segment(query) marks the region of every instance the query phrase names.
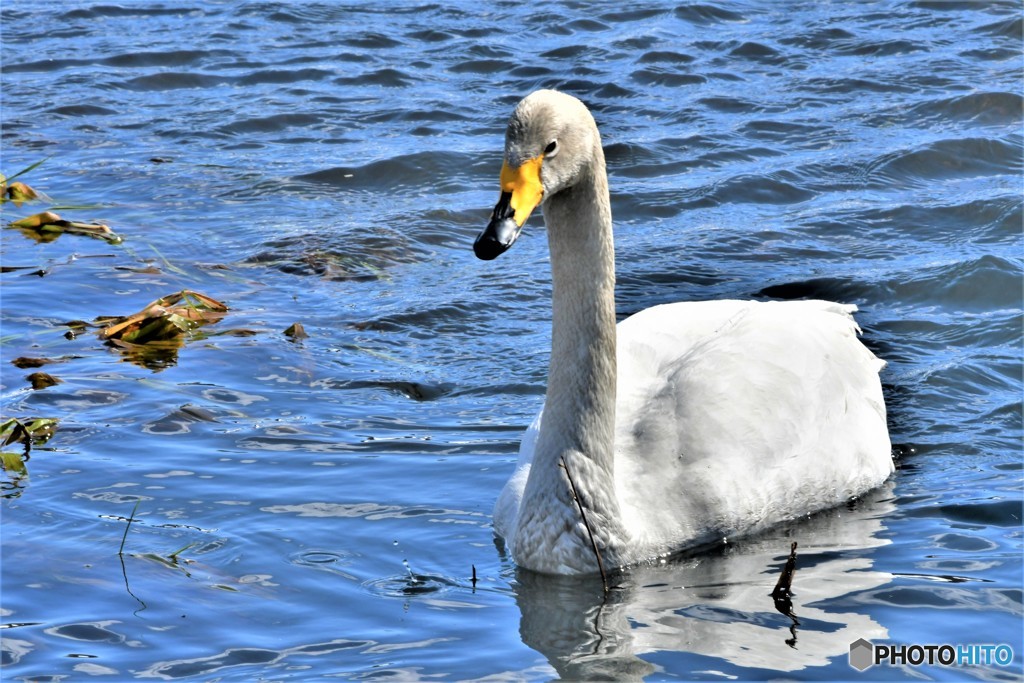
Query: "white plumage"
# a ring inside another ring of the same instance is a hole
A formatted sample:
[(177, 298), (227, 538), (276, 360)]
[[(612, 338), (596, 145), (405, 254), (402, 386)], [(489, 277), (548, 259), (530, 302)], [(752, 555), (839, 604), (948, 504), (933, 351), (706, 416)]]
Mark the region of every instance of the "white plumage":
[(553, 343), (546, 404), (523, 438), (517, 468), (498, 498), (494, 514), (495, 527), (519, 565), (541, 572), (564, 574), (595, 572), (598, 568), (590, 535), (608, 566), (628, 565), (759, 529), (839, 504), (882, 483), (894, 469), (878, 372), (884, 364), (859, 342), (853, 306), (820, 301), (775, 302), (717, 301), (668, 304), (648, 309), (614, 325), (614, 255), (604, 159), (595, 123), (586, 108), (575, 98), (551, 91), (538, 91), (520, 102), (509, 124), (502, 177), (503, 196), (486, 231), (477, 239), (477, 255), (492, 259), (511, 245), (537, 200), (543, 201), (553, 272)]

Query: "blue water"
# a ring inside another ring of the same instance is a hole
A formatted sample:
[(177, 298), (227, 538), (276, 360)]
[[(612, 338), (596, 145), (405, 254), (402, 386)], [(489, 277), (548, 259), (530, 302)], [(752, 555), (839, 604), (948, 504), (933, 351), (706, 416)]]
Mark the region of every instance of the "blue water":
[[(2, 208), (4, 224), (50, 207), (69, 220), (105, 222), (125, 240), (119, 245), (68, 233), (46, 243), (11, 228), (2, 231), (2, 416), (58, 418), (56, 435), (2, 479), (2, 670), (3, 680), (597, 679), (1020, 679), (1022, 675), (1022, 468), (1021, 9), (1018, 2), (644, 3), (617, 10), (599, 3), (329, 3), (34, 0), (0, 8), (3, 173), (43, 163), (19, 179), (48, 195), (46, 202)], [(885, 487), (842, 508), (701, 553), (623, 574), (607, 598), (593, 579), (558, 580), (519, 572), (493, 541), (490, 507), (514, 465), (519, 436), (543, 400), (549, 339), (549, 274), (542, 222), (534, 217), (512, 252), (493, 264), (475, 260), (470, 245), (495, 204), (505, 121), (517, 100), (539, 86), (566, 89), (592, 106), (606, 144), (616, 226), (619, 314), (678, 299), (819, 297), (857, 304), (866, 343), (889, 363), (882, 375), (899, 469)], [(146, 355), (110, 348), (89, 329), (66, 337), (67, 322), (129, 313), (186, 287), (230, 305), (228, 317), (196, 332), (181, 349)], [(1011, 666), (850, 668), (849, 644), (862, 637), (877, 643), (1007, 643), (1016, 653)], [(792, 618), (778, 611), (769, 596), (794, 540), (800, 543)], [(62, 383), (34, 391), (12, 361), (22, 356), (59, 361), (40, 368)], [(282, 332), (297, 321), (310, 336), (296, 341)]]

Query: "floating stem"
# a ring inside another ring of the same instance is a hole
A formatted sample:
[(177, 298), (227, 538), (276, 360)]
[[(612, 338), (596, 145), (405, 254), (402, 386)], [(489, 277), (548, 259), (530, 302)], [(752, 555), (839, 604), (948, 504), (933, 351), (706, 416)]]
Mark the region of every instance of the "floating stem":
[(125, 544), (127, 535), (131, 525), (134, 520), (135, 514), (142, 499), (137, 499), (127, 523), (122, 539), (118, 554), (119, 556), (123, 556), (123, 551)]

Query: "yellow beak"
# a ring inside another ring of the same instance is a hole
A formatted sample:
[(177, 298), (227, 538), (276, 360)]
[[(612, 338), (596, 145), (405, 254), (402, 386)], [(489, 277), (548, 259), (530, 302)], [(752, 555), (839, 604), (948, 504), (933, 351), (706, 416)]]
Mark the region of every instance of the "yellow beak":
[(543, 155), (524, 161), (519, 167), (513, 169), (504, 161), (500, 176), (500, 184), (502, 193), (510, 193), (510, 206), (514, 212), (513, 218), (518, 227), (522, 227), (532, 212), (540, 202), (543, 196), (543, 189), (540, 178), (540, 173)]
[(543, 188), (540, 177), (543, 154), (524, 162), (516, 168), (511, 168), (507, 163), (503, 163), (500, 177), (501, 195), (487, 226), (474, 243), (474, 251), (478, 258), (485, 260), (492, 260), (511, 247), (518, 237), (523, 226), (531, 213), (541, 201), (543, 197)]

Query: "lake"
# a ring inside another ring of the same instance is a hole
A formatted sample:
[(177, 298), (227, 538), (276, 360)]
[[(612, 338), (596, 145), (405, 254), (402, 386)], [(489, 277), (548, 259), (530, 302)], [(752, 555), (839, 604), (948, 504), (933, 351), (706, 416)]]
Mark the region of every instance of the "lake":
[[(1020, 3), (880, 0), (876, 2), (518, 3), (334, 3), (33, 0), (2, 7), (2, 172), (29, 185), (46, 196), (23, 206), (3, 204), (3, 225), (49, 209), (70, 222), (106, 224), (118, 237), (2, 229), (2, 410), (4, 418), (57, 420), (24, 460), (21, 444), (7, 445), (2, 483), (2, 675), (5, 680), (406, 680), (937, 679), (1022, 680), (1022, 615), (1022, 19)], [(493, 538), (491, 508), (515, 461), (520, 436), (544, 400), (550, 337), (550, 270), (542, 219), (533, 217), (513, 251), (494, 263), (476, 260), (471, 246), (497, 200), (505, 123), (516, 101), (536, 88), (559, 88), (586, 101), (600, 125), (608, 159), (617, 248), (619, 317), (672, 300), (822, 298), (856, 304), (866, 345), (889, 363), (881, 373), (898, 470), (883, 487), (840, 508), (615, 576), (607, 596), (593, 577), (558, 579), (519, 571)], [(99, 316), (127, 316), (182, 289), (199, 292), (228, 306), (226, 316), (156, 348), (104, 342), (93, 324)], [(850, 645), (862, 637), (875, 645), (1006, 644), (1014, 651), (1010, 663), (850, 666)], [(799, 545), (791, 608), (779, 610), (770, 596), (795, 540)], [(34, 390), (26, 377), (38, 371), (60, 382)]]

